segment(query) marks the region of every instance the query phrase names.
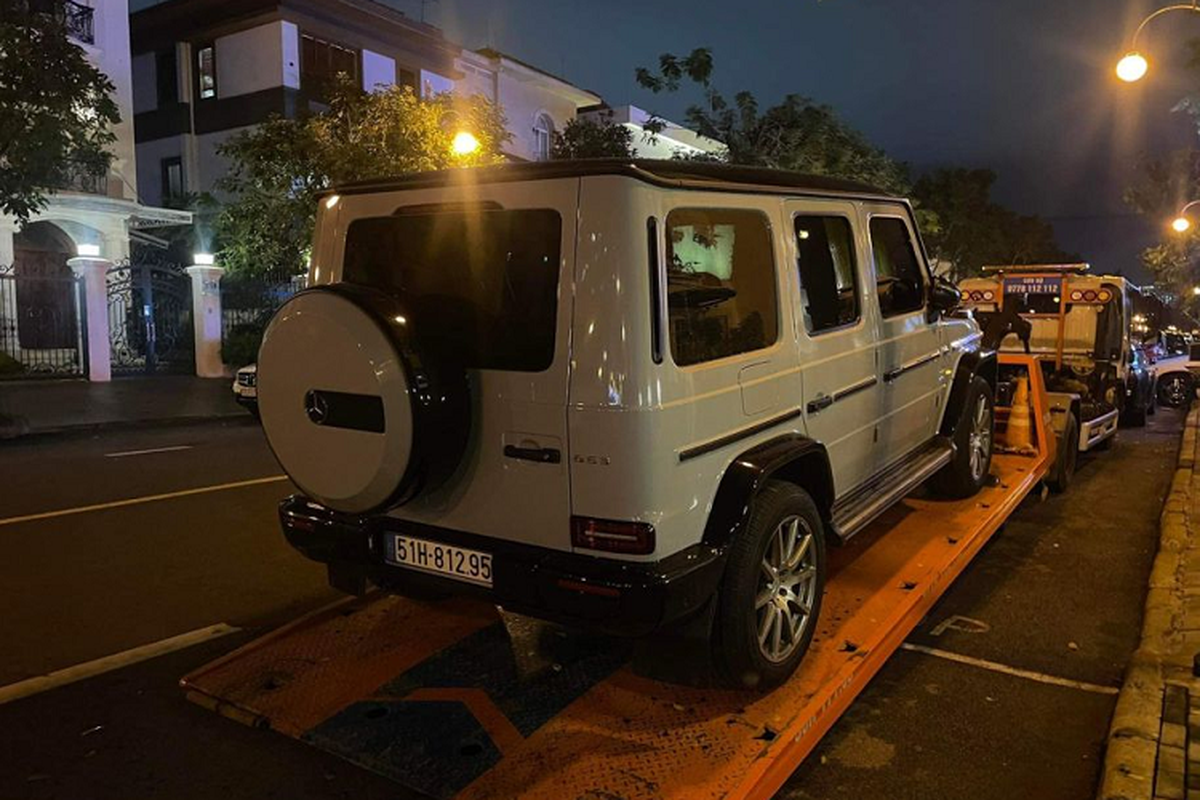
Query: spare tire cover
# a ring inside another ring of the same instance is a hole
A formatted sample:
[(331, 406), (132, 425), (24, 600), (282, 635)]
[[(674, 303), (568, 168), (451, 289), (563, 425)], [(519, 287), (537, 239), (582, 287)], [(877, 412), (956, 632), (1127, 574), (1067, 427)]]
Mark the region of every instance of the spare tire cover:
[[(449, 472), (430, 468), (427, 442), (447, 422), (444, 408), (428, 412), (430, 398), (448, 398), (457, 411), (466, 410), (465, 383), (429, 393), (430, 373), (413, 347), (409, 320), (399, 299), (361, 287), (336, 285), (306, 290), (287, 301), (275, 315), (265, 333), (258, 360), (258, 402), (263, 427), (274, 454), (295, 484), (315, 501), (336, 510), (359, 514), (403, 502)], [(443, 451), (435, 457), (459, 459), (465, 434), (450, 434), (450, 453)], [(469, 424), (469, 415), (460, 412), (454, 428), (463, 432)]]

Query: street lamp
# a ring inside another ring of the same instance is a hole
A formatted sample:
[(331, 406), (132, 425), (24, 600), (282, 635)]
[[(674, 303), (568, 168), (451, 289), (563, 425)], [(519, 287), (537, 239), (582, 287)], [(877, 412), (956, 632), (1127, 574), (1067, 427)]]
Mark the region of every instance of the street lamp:
[(1140, 35), (1150, 21), (1164, 14), (1174, 11), (1185, 11), (1200, 12), (1200, 0), (1194, 0), (1189, 4), (1177, 4), (1164, 7), (1153, 12), (1141, 22), (1130, 41), (1130, 48), (1124, 57), (1120, 59), (1116, 67), (1116, 73), (1119, 79), (1128, 83), (1136, 82), (1145, 76), (1149, 67), (1148, 60), (1137, 50), (1137, 42)]
[(1191, 228), (1192, 224), (1191, 220), (1187, 215), (1187, 210), (1195, 205), (1200, 204), (1200, 200), (1195, 200), (1188, 203), (1181, 208), (1176, 217), (1171, 223), (1171, 227), (1178, 233), (1185, 233)]

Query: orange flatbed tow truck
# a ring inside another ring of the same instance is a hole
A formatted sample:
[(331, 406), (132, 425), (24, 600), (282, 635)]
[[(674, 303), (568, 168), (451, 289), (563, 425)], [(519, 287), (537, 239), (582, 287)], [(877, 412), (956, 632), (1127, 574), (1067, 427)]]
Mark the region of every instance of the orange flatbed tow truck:
[[(410, 791), (438, 798), (768, 798), (782, 785), (981, 548), (1045, 475), (1055, 453), (1041, 372), (1027, 355), (1000, 356), (1001, 377), (1020, 373), (1028, 380), (1033, 447), (994, 455), (991, 484), (973, 498), (952, 502), (912, 497), (894, 507), (848, 545), (831, 551), (826, 595), (814, 643), (794, 677), (770, 694), (695, 687), (640, 665), (635, 645), (504, 618), (493, 606), (460, 599), (429, 605), (382, 594), (348, 599), (289, 624), (185, 676), (180, 682), (191, 700), (241, 722), (294, 737), (392, 779)], [(997, 408), (997, 440), (1002, 442), (1010, 409)], [(523, 636), (521, 627), (537, 628), (539, 636)]]

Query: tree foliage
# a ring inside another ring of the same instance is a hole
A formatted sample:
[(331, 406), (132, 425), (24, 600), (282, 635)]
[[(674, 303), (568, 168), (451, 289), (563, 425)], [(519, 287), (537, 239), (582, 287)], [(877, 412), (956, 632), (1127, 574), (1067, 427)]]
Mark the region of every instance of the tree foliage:
[(714, 59), (709, 48), (699, 48), (682, 57), (668, 53), (661, 55), (657, 69), (636, 68), (637, 83), (656, 93), (679, 91), (687, 81), (700, 91), (702, 100), (691, 105), (685, 113), (687, 124), (700, 134), (720, 141), (728, 147), (725, 159), (730, 163), (790, 170), (862, 181), (901, 195), (909, 189), (905, 167), (869, 142), (865, 136), (840, 119), (832, 108), (797, 94), (789, 94), (779, 103), (764, 109), (750, 91), (740, 91), (730, 100), (713, 85)]
[(997, 175), (988, 169), (942, 168), (924, 175), (914, 184), (913, 195), (922, 207), (935, 213), (940, 224), (936, 230), (926, 232), (925, 240), (933, 258), (949, 265), (951, 280), (957, 280), (979, 274), (982, 266), (992, 264), (1062, 263), (1080, 260), (1078, 256), (1064, 252), (1056, 243), (1052, 225), (1036, 216), (1017, 214), (995, 202), (990, 196)]
[(48, 194), (80, 175), (101, 176), (107, 173), (112, 157), (107, 148), (116, 138), (110, 129), (120, 121), (118, 107), (110, 97), (115, 88), (106, 76), (89, 63), (83, 51), (68, 40), (64, 14), (47, 11), (47, 5), (20, 0), (0, 0), (0, 211), (24, 223), (47, 204)]
[[(1195, 306), (1196, 302), (1191, 290), (1200, 278), (1200, 237), (1195, 224), (1187, 233), (1179, 234), (1169, 230), (1167, 223), (1190, 201), (1200, 197), (1200, 150), (1186, 149), (1172, 152), (1163, 157), (1145, 160), (1139, 167), (1139, 174), (1133, 185), (1127, 188), (1124, 198), (1128, 205), (1164, 232), (1164, 239), (1142, 252), (1141, 263), (1153, 277), (1156, 284), (1179, 298), (1184, 306)], [(1189, 216), (1195, 221), (1194, 210)]]
[(598, 119), (579, 117), (572, 118), (554, 138), (551, 154), (553, 159), (632, 158), (636, 155), (631, 129), (612, 122), (612, 115), (609, 111)]
[[(447, 94), (428, 99), (418, 98), (410, 87), (392, 87), (366, 94), (343, 76), (332, 89), (327, 110), (295, 119), (275, 118), (226, 140), (218, 152), (230, 161), (230, 169), (217, 188), (230, 198), (216, 219), (216, 234), (222, 265), (234, 272), (271, 276), (281, 279), (303, 272), (312, 232), (318, 194), (337, 184), (348, 181), (395, 176), (424, 171), (499, 162), (501, 146), (510, 138), (500, 109), (482, 97), (458, 98)], [(469, 130), (481, 144), (476, 152), (465, 156), (454, 155), (450, 146), (456, 132)]]

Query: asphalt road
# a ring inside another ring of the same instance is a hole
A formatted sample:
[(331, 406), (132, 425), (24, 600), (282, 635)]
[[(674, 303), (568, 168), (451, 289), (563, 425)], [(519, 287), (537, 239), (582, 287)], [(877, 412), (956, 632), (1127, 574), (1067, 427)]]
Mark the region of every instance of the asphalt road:
[[(279, 534), (274, 504), (291, 491), (253, 424), (226, 423), (42, 440), (0, 446), (0, 681), (1, 686), (221, 622), (241, 631), (0, 706), (0, 798), (397, 797), (397, 788), (385, 780), (284, 736), (242, 727), (186, 702), (176, 685), (179, 676), (331, 598), (322, 569), (291, 552)], [(1068, 495), (1027, 502), (932, 611), (909, 642), (979, 659), (970, 665), (912, 651), (897, 653), (781, 793), (787, 798), (1080, 798), (1094, 795), (1103, 740), (1125, 663), (1136, 644), (1146, 582), (1155, 548), (1157, 516), (1172, 473), (1181, 416), (1161, 411), (1143, 431), (1125, 431), (1113, 451), (1086, 458)], [(1004, 673), (1004, 666), (1082, 683), (1077, 689)], [(158, 499), (123, 506), (112, 503), (150, 495)]]

